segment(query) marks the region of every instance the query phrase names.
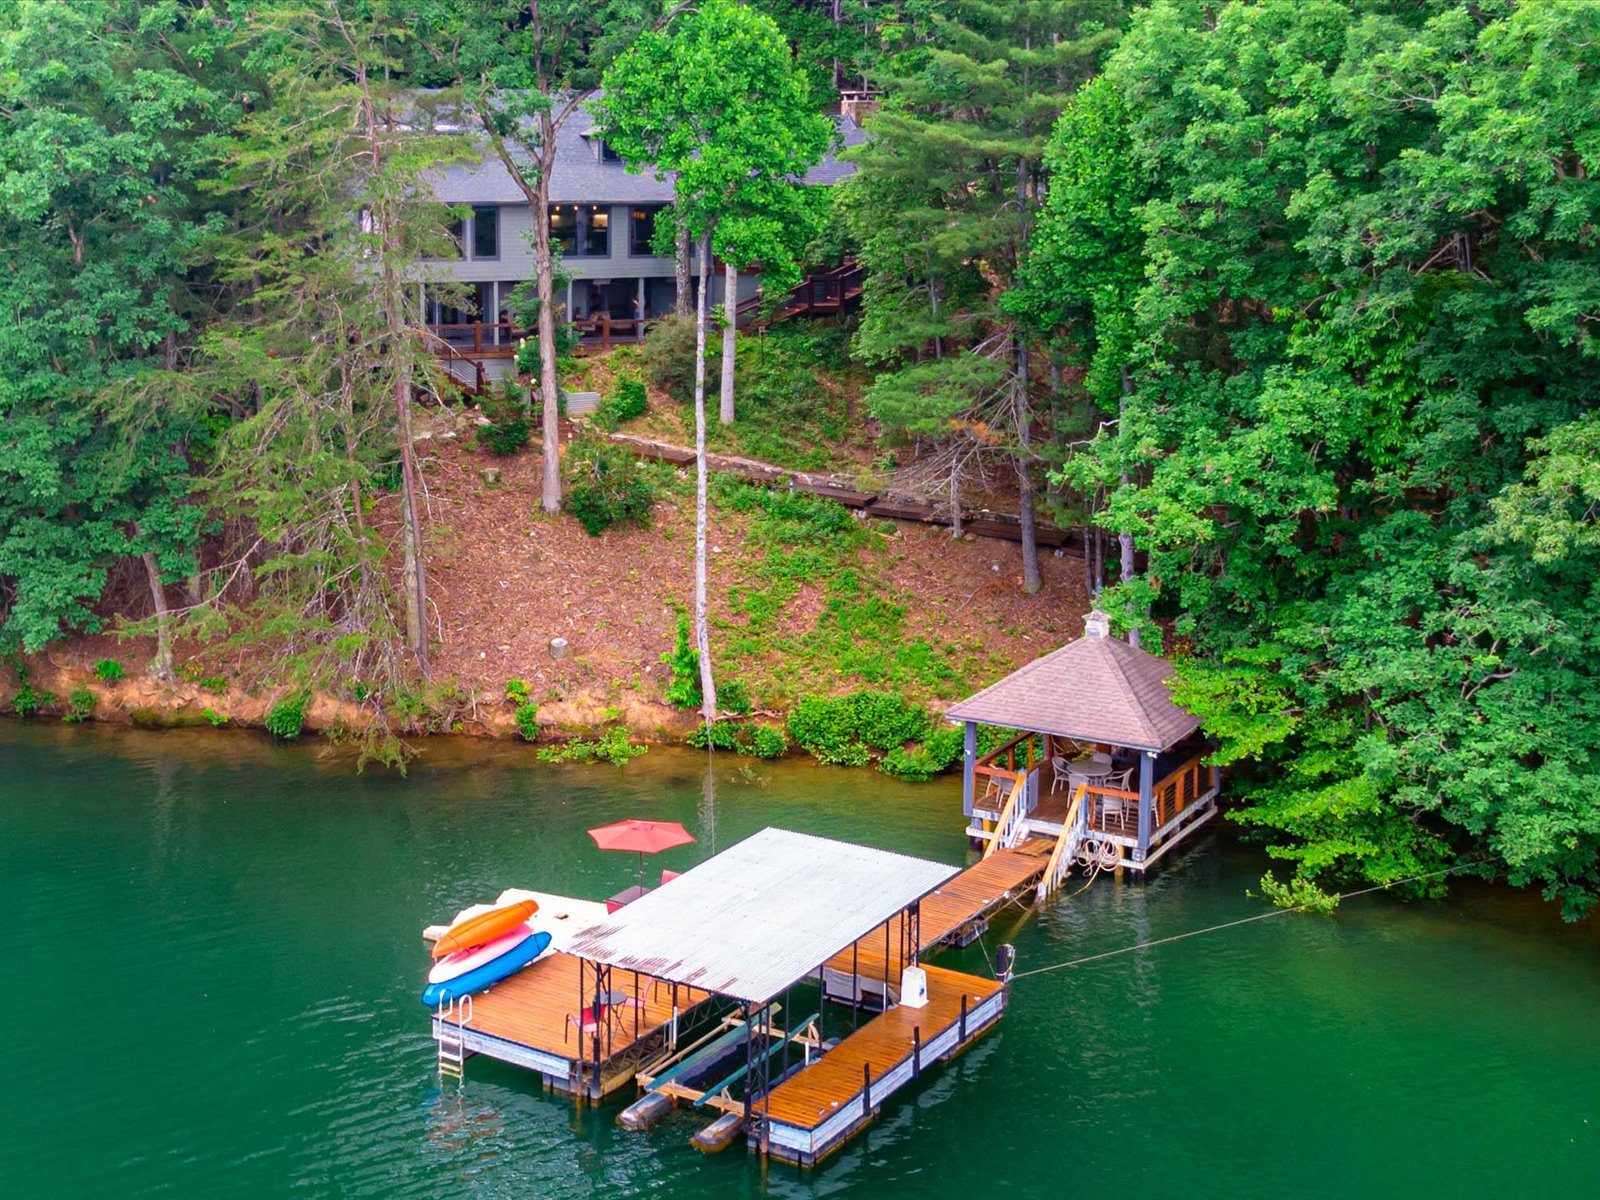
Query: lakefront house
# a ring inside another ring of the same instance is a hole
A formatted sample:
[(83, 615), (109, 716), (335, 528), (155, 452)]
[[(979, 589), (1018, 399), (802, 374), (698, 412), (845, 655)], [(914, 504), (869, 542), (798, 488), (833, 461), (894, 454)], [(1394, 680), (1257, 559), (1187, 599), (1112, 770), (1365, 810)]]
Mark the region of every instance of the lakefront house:
[[(591, 114), (580, 108), (561, 126), (550, 181), (551, 231), (567, 281), (555, 297), (561, 313), (575, 325), (585, 344), (598, 347), (641, 338), (647, 322), (672, 312), (677, 292), (673, 259), (656, 254), (651, 244), (657, 217), (673, 200), (673, 181), (630, 169), (596, 132)], [(468, 387), (510, 374), (518, 342), (532, 333), (516, 321), (509, 302), (516, 288), (535, 277), (531, 214), (522, 190), (498, 158), (487, 156), (481, 162), (444, 168), (433, 186), (440, 201), (468, 210), (455, 231), (457, 258), (426, 263), (427, 275), (465, 285), (468, 299), (451, 303), (422, 283), (417, 292), (423, 320), (437, 337), (436, 345), (451, 374)], [(831, 153), (805, 176), (806, 184), (829, 187), (856, 170)], [(837, 118), (837, 150), (862, 142), (858, 108), (847, 100)], [(760, 297), (760, 275), (740, 274), (735, 307)], [(724, 302), (724, 277), (715, 264), (708, 299), (713, 305)], [(698, 265), (691, 259), (691, 285), (698, 288)]]

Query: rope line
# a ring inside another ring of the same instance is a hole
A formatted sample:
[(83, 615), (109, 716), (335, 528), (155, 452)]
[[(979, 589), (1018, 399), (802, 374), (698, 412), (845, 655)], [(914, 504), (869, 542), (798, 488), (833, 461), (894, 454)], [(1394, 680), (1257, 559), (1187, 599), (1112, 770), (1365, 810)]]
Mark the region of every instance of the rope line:
[[(1154, 947), (1232, 928), (1303, 910), (1314, 905), (1310, 903), (1279, 909), (1212, 926), (1160, 938), (1055, 964), (1014, 973), (1013, 980), (1090, 963), (1135, 951)], [(1337, 895), (1339, 901), (1389, 889), (1393, 887), (1445, 875), (1465, 868), (1456, 866)]]

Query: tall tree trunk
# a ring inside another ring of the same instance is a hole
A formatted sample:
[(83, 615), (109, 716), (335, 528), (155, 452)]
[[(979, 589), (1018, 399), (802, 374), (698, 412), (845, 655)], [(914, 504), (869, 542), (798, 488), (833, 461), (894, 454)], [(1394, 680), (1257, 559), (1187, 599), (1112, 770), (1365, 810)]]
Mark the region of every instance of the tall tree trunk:
[(950, 471), (950, 495), (951, 535), (953, 539), (959, 539), (963, 533), (961, 498), (960, 459), (959, 454), (953, 448)]
[[(1119, 534), (1120, 548), (1120, 581), (1127, 582), (1134, 578), (1136, 571), (1134, 538), (1132, 532), (1123, 532)], [(1119, 420), (1118, 427), (1119, 439), (1125, 438), (1126, 399), (1132, 390), (1131, 378), (1125, 366), (1121, 372), (1122, 396), (1119, 402)], [(1129, 626), (1128, 642), (1136, 648), (1139, 644), (1139, 633), (1137, 627)], [(1121, 475), (1121, 484), (1125, 489), (1130, 485), (1130, 478), (1125, 469)], [(1132, 616), (1131, 604), (1128, 610)]]
[(549, 202), (550, 172), (554, 159), (556, 128), (550, 112), (540, 113), (540, 168), (534, 186), (533, 220), (535, 237), (536, 283), (538, 306), (538, 339), (540, 363), (540, 392), (542, 407), (542, 469), (541, 506), (544, 512), (552, 514), (560, 510), (561, 495), (556, 332), (554, 301), (554, 271), (551, 247)]
[(710, 257), (710, 231), (702, 235), (699, 250), (700, 289), (696, 317), (696, 351), (694, 400), (695, 418), (696, 482), (695, 591), (695, 638), (699, 658), (702, 692), (702, 717), (708, 729), (714, 724), (717, 706), (709, 642), (707, 607), (707, 526), (706, 383), (706, 359)]
[(1019, 489), (1019, 519), (1022, 553), (1024, 591), (1030, 595), (1037, 594), (1043, 586), (1038, 553), (1035, 508), (1035, 485), (1032, 473), (1031, 430), (1032, 414), (1028, 391), (1028, 348), (1024, 339), (1019, 335), (1014, 338), (1016, 360), (1015, 379), (1016, 398), (1014, 408), (1017, 430), (1018, 451), (1015, 459)]
[(723, 425), (733, 424), (735, 417), (735, 405), (734, 401), (738, 273), (736, 267), (730, 262), (725, 264), (725, 278), (724, 317), (722, 338), (720, 405), (720, 420)]
[[(407, 642), (425, 672), (428, 664), (426, 632), (427, 599), (417, 503), (419, 484), (411, 428), (412, 374), (404, 285), (395, 268), (394, 257), (400, 247), (387, 200), (375, 204), (373, 214), (381, 244), (380, 294), (389, 351), (396, 363), (393, 389), (396, 423), (401, 462), (402, 488), (404, 612)], [(374, 174), (382, 170), (384, 151), (378, 132), (378, 120), (364, 64), (357, 72)]]
[(674, 263), (676, 290), (676, 298), (674, 304), (674, 316), (682, 318), (690, 316), (691, 287), (690, 264), (690, 235), (687, 226), (680, 217), (676, 237)]
[(172, 684), (174, 676), (169, 609), (155, 554), (147, 551), (141, 555), (146, 572), (153, 603), (157, 634), (157, 647), (156, 654), (149, 667), (150, 674), (163, 683)]

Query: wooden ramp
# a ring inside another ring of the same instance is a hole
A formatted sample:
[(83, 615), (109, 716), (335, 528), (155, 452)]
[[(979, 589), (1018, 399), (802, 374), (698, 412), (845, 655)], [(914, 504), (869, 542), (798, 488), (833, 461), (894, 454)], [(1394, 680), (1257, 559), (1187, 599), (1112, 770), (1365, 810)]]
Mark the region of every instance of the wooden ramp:
[(952, 1057), (1000, 1019), (1007, 995), (1003, 983), (926, 965), (929, 1004), (921, 1008), (895, 1007), (870, 1020), (819, 1059), (774, 1088), (764, 1106), (769, 1151), (775, 1158), (809, 1167), (834, 1151), (871, 1120), (887, 1097), (919, 1077), (925, 1065)]
[[(594, 988), (593, 970), (580, 981), (580, 960), (567, 953), (550, 954), (472, 998), (459, 1014), (434, 1015), (434, 1037), (460, 1041), (466, 1052), (482, 1054), (541, 1072), (549, 1087), (598, 1099), (632, 1083), (637, 1063), (660, 1044), (677, 1011), (679, 1017), (711, 998), (708, 993), (619, 968), (612, 972), (609, 987), (628, 999), (606, 1011), (603, 1031), (580, 1032), (577, 1020), (593, 999), (580, 993)], [(595, 1071), (597, 1033), (599, 1038), (599, 1083)]]

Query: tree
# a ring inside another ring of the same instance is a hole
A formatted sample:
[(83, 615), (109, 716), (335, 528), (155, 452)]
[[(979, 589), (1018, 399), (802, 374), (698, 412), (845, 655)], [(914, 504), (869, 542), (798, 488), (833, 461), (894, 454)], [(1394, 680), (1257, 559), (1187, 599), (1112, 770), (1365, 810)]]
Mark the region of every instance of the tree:
[(229, 63), (221, 28), (206, 14), (171, 5), (158, 11), (120, 0), (63, 5), (24, 1), (0, 10), (0, 238), (7, 250), (0, 300), (9, 318), (0, 329), (0, 648), (38, 649), (67, 630), (100, 628), (105, 617), (96, 609), (111, 571), (132, 563), (150, 595), (160, 637), (153, 672), (171, 678), (165, 583), (192, 572), (205, 513), (190, 500), (189, 456), (202, 412), (179, 404), (122, 413), (121, 398), (179, 366), (204, 290), (198, 249), (214, 222), (197, 190), (207, 171), (206, 137), (236, 113), (232, 88), (216, 89), (203, 64), (226, 77)]
[[(885, 29), (898, 51), (878, 66), (887, 101), (867, 122), (868, 144), (855, 154), (862, 170), (845, 185), (868, 273), (858, 352), (884, 368), (867, 396), (872, 413), (901, 434), (933, 434), (970, 445), (978, 455), (1003, 448), (1016, 473), (1023, 529), (1024, 587), (1032, 593), (1042, 585), (1035, 538), (1035, 425), (1028, 331), (999, 308), (999, 297), (1016, 281), (1042, 194), (1038, 172), (1046, 137), (1073, 88), (1091, 75), (1098, 56), (1113, 42), (1118, 6), (1098, 0), (1050, 0), (1018, 6), (985, 0), (946, 0), (924, 8), (906, 8), (903, 22)], [(958, 449), (952, 453), (952, 509), (959, 509)]]
[(1133, 159), (1152, 183), (1135, 212), (1141, 281), (1131, 301), (1133, 389), (1124, 402), (1135, 445), (1102, 444), (1108, 473), (1131, 468), (1109, 503), (1108, 524), (1137, 533), (1149, 556), (1148, 587), (1187, 645), (1178, 690), (1220, 740), (1219, 761), (1234, 764), (1235, 815), (1293, 870), (1288, 882), (1264, 881), (1276, 895), (1304, 897), (1354, 878), (1390, 882), (1464, 866), (1539, 885), (1573, 917), (1591, 911), (1600, 892), (1600, 625), (1593, 469), (1595, 313), (1600, 311), (1600, 200), (1589, 161), (1600, 134), (1600, 66), (1588, 49), (1600, 38), (1600, 8), (1563, 3), (1497, 8), (1328, 1), (1303, 5), (1158, 3), (1139, 13), (1105, 70), (1129, 115)]
[(675, 174), (676, 219), (699, 244), (700, 287), (697, 311), (695, 398), (697, 476), (695, 633), (702, 677), (703, 715), (708, 727), (716, 718), (716, 700), (709, 643), (706, 594), (707, 475), (705, 451), (705, 362), (711, 242), (719, 222), (726, 217), (747, 216), (750, 206), (787, 179), (799, 177), (823, 155), (829, 134), (827, 118), (811, 110), (804, 81), (793, 67), (787, 43), (769, 18), (730, 0), (706, 0), (696, 8), (680, 14), (669, 30), (649, 31), (606, 73), (603, 97), (594, 105), (603, 136), (637, 170), (648, 164), (661, 176)]
[(481, 128), (490, 151), (502, 164), (526, 198), (532, 219), (543, 432), (542, 508), (550, 514), (560, 510), (559, 408), (556, 369), (558, 350), (554, 297), (555, 263), (550, 224), (550, 184), (560, 131), (593, 95), (606, 67), (657, 7), (650, 0), (434, 0), (419, 12), (437, 69), (451, 78)]

